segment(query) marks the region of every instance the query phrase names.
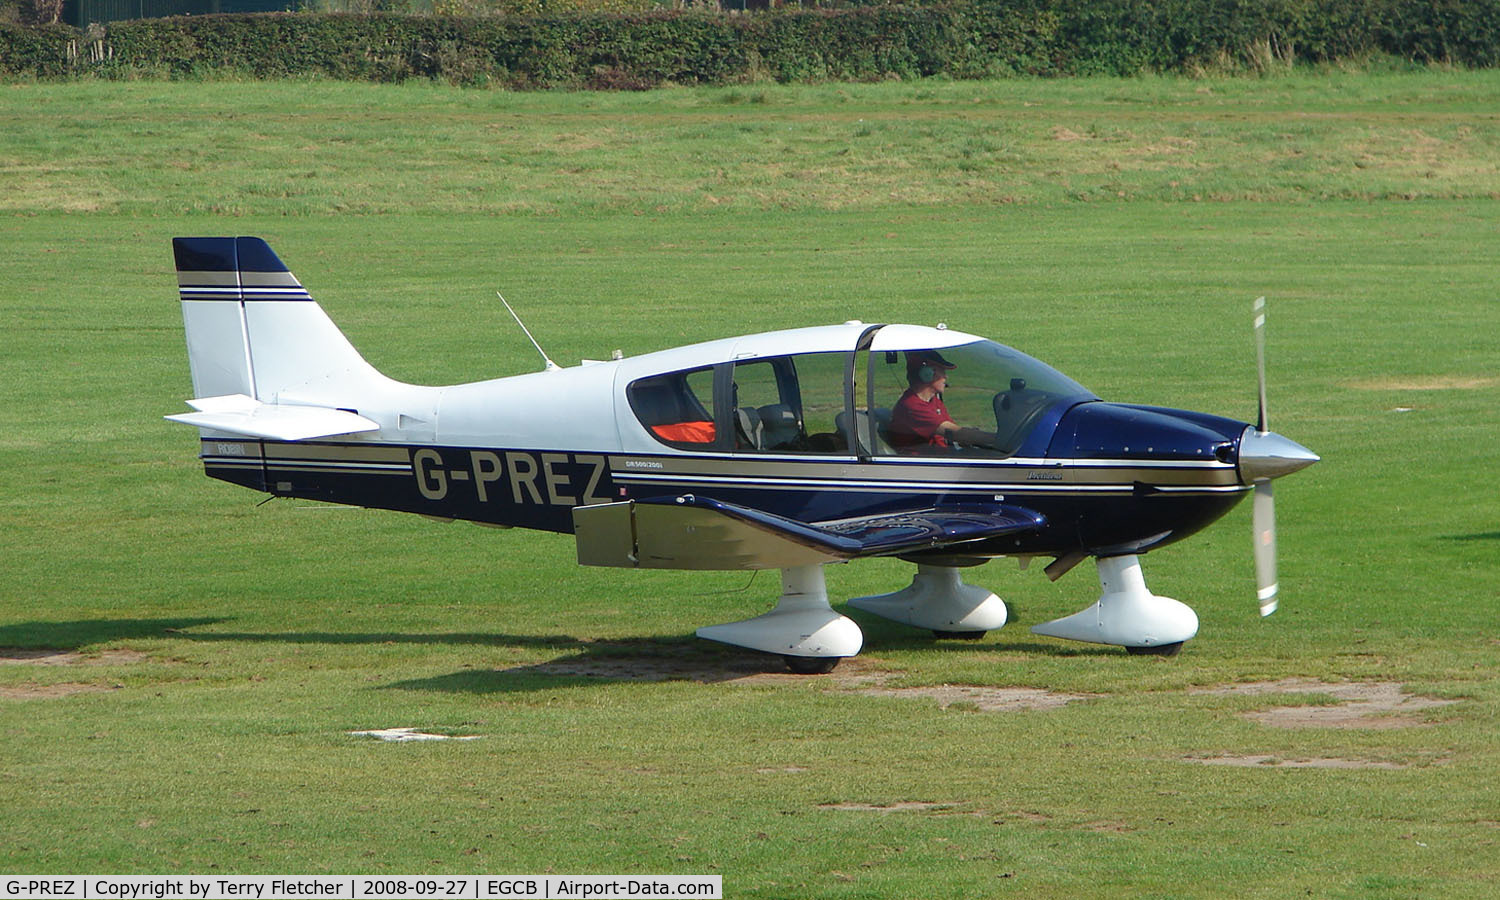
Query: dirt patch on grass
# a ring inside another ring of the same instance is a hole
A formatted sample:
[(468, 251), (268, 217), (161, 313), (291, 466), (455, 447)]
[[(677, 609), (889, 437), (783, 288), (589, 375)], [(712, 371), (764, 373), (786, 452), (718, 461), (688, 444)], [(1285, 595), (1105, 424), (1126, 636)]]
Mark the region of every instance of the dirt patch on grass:
[(1060, 693), (1037, 688), (952, 685), (905, 687), (889, 685), (900, 674), (887, 670), (878, 658), (862, 656), (843, 660), (833, 672), (821, 675), (798, 675), (782, 670), (780, 661), (767, 656), (750, 654), (709, 659), (699, 656), (679, 658), (652, 656), (626, 657), (574, 657), (506, 670), (506, 674), (530, 674), (621, 681), (690, 681), (705, 684), (728, 683), (750, 685), (813, 685), (871, 696), (929, 699), (937, 701), (940, 707), (990, 712), (1057, 708), (1078, 700), (1091, 699), (1092, 695)]
[(768, 655), (746, 655), (709, 658), (698, 655), (678, 657), (646, 656), (591, 656), (564, 658), (534, 665), (505, 670), (509, 674), (532, 674), (635, 682), (690, 681), (707, 684), (728, 682), (754, 684), (797, 683), (802, 684), (856, 685), (884, 677), (877, 669), (878, 661), (867, 658), (844, 659), (833, 672), (825, 675), (796, 675), (786, 671), (781, 661)]
[(1305, 768), (1328, 769), (1372, 769), (1397, 770), (1409, 768), (1406, 764), (1368, 760), (1337, 758), (1288, 759), (1267, 755), (1238, 755), (1229, 754), (1213, 757), (1184, 757), (1186, 761), (1207, 765), (1252, 768)]
[(119, 686), (113, 686), (85, 683), (64, 683), (44, 685), (30, 683), (18, 685), (0, 686), (0, 700), (25, 700), (54, 699), (82, 693), (102, 692), (117, 689)]
[[(17, 648), (0, 648), (0, 666), (67, 667), (90, 667), (137, 664), (149, 659), (148, 655), (138, 651), (118, 649), (87, 653), (69, 650)], [(28, 683), (0, 686), (0, 700), (27, 700), (54, 699), (84, 693), (102, 692), (120, 689), (122, 685), (81, 682), (66, 682), (51, 684)]]
[(1414, 376), (1367, 379), (1347, 382), (1346, 386), (1361, 390), (1382, 391), (1423, 391), (1479, 389), (1500, 384), (1500, 378), (1475, 376)]
[(39, 649), (0, 648), (0, 665), (72, 666), (83, 665), (122, 665), (143, 662), (149, 658), (147, 654), (130, 650), (106, 650), (95, 653), (86, 654), (75, 651)]
[(859, 688), (858, 693), (873, 696), (924, 698), (935, 699), (942, 708), (957, 706), (985, 712), (1054, 709), (1079, 700), (1091, 699), (1093, 695), (1069, 694), (1033, 688), (950, 685), (893, 688), (875, 685)]
[[(885, 814), (900, 812), (926, 813), (935, 816), (957, 816), (987, 819), (998, 825), (1027, 824), (1050, 828), (1057, 824), (1051, 816), (1040, 812), (1015, 810), (998, 813), (981, 809), (972, 809), (963, 804), (922, 801), (897, 801), (888, 803), (839, 802), (818, 804), (817, 809)], [(1063, 823), (1066, 829), (1108, 834), (1125, 834), (1135, 831), (1137, 827), (1126, 822), (1114, 820), (1088, 820), (1090, 821)]]
[(1392, 682), (1327, 683), (1308, 679), (1285, 679), (1277, 681), (1230, 685), (1190, 690), (1195, 694), (1260, 696), (1280, 694), (1327, 694), (1343, 702), (1330, 706), (1287, 706), (1247, 712), (1245, 717), (1273, 727), (1292, 728), (1306, 727), (1384, 729), (1424, 726), (1429, 723), (1412, 714), (1452, 704), (1459, 701), (1420, 697), (1405, 693), (1404, 685)]

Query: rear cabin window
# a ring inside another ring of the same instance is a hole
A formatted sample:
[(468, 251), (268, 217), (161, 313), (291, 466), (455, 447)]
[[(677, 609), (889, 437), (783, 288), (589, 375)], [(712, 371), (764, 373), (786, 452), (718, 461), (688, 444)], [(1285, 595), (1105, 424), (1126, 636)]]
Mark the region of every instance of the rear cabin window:
[(736, 451), (745, 452), (792, 453), (843, 453), (848, 448), (840, 422), (844, 406), (844, 374), (847, 357), (843, 352), (805, 354), (735, 363), (733, 374), (732, 400)]
[(712, 367), (642, 379), (631, 384), (626, 392), (630, 406), (640, 421), (658, 440), (675, 447), (702, 449), (715, 444), (717, 440), (712, 398), (714, 376)]

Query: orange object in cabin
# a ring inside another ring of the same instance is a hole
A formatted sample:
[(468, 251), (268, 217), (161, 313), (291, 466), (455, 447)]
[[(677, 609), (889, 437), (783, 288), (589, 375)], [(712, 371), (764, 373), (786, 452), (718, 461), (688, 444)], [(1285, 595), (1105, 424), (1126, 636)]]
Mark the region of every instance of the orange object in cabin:
[(652, 431), (659, 437), (667, 441), (689, 443), (712, 443), (715, 439), (715, 427), (713, 422), (707, 421), (691, 421), (687, 422), (651, 426)]

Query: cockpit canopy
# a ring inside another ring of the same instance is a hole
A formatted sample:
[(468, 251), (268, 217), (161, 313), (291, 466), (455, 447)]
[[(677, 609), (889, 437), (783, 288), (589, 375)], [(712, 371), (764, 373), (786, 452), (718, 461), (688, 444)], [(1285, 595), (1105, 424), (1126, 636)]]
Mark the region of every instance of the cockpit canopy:
[[(989, 340), (980, 340), (941, 349), (937, 354), (887, 350), (873, 353), (869, 364), (872, 402), (879, 423), (883, 418), (882, 407), (897, 402), (908, 388), (917, 389), (935, 374), (947, 377), (940, 397), (952, 421), (966, 430), (955, 446), (944, 447), (926, 443), (911, 434), (892, 433), (888, 424), (884, 435), (876, 435), (901, 454), (1009, 457), (1020, 451), (1051, 410), (1098, 398), (1061, 372), (1017, 350)], [(935, 354), (948, 366), (913, 365), (928, 360)]]
[[(1027, 355), (996, 342), (954, 332), (908, 326), (871, 326), (861, 335), (858, 349), (749, 356), (721, 363), (640, 378), (630, 383), (625, 394), (635, 415), (656, 440), (669, 447), (717, 452), (878, 456), (941, 456), (1001, 458), (1044, 453), (1058, 418), (1075, 403), (1098, 398), (1061, 372)], [(935, 374), (918, 363), (935, 358), (948, 379), (940, 396), (954, 423), (965, 428), (961, 439), (928, 443), (890, 433), (891, 412), (917, 377)]]

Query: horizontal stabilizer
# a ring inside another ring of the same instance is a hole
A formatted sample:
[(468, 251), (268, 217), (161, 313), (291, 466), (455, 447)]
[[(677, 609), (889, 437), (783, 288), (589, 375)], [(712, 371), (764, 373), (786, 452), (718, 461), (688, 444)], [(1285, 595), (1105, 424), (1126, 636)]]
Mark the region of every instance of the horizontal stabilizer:
[(198, 412), (166, 416), (168, 420), (232, 434), (276, 440), (294, 441), (379, 430), (378, 423), (350, 411), (325, 407), (266, 404), (242, 394), (196, 399), (187, 402)]
[(579, 562), (585, 565), (704, 570), (784, 568), (939, 548), (1037, 528), (1044, 524), (1041, 515), (1019, 507), (1004, 506), (992, 511), (928, 508), (814, 525), (758, 510), (693, 495), (683, 495), (574, 508), (574, 520)]

